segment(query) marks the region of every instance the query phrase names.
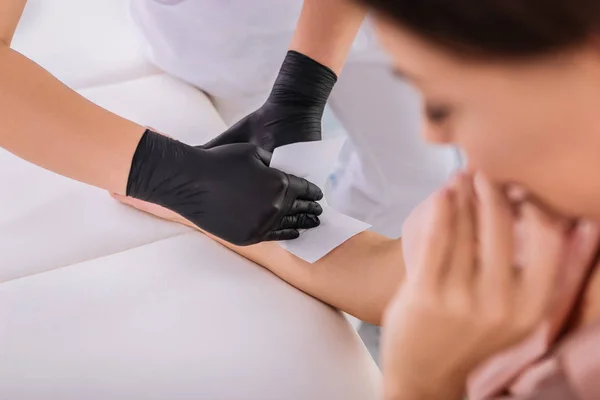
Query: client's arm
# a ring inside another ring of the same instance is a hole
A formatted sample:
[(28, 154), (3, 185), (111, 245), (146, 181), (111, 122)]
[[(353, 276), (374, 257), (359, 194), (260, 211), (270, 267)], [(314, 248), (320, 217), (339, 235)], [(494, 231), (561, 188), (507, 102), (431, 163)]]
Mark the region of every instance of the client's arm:
[(405, 275), (401, 241), (386, 238), (374, 232), (366, 231), (352, 238), (315, 263), (311, 264), (291, 254), (275, 243), (268, 242), (246, 247), (238, 247), (213, 237), (217, 241), (248, 259), (266, 268), (279, 277), (297, 288), (318, 299), (362, 320), (380, 326), (387, 305), (397, 290)]
[[(369, 231), (358, 234), (312, 265), (291, 254), (275, 243), (268, 242), (246, 247), (238, 247), (209, 235), (223, 245), (256, 263), (266, 268), (279, 277), (304, 292), (360, 319), (377, 325), (381, 324), (385, 308), (405, 276), (404, 260), (401, 241), (387, 238)], [(180, 216), (162, 207), (125, 196), (113, 195), (118, 201), (162, 218), (195, 227), (191, 223)]]

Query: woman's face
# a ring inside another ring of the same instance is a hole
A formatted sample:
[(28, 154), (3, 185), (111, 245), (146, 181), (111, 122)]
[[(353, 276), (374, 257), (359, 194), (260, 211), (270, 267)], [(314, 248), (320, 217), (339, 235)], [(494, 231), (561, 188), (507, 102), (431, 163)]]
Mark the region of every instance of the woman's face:
[(383, 46), (392, 57), (396, 70), (419, 89), (423, 98), (425, 122), (424, 135), (431, 142), (457, 145), (466, 154), (470, 169), (480, 171), (499, 184), (519, 184), (541, 202), (564, 215), (600, 218), (600, 46), (588, 45), (567, 54), (556, 55), (525, 61), (485, 61), (462, 58), (427, 42), (385, 19), (378, 19), (378, 33)]

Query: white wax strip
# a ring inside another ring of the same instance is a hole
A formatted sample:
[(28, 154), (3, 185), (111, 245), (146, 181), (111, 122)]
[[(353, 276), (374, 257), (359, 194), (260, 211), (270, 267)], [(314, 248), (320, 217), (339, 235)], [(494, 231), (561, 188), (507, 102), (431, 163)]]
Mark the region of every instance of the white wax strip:
[[(300, 238), (294, 240), (279, 242), (283, 248), (300, 258), (310, 263), (315, 262), (352, 237), (361, 232), (370, 228), (370, 225), (345, 215), (335, 210), (323, 199), (320, 203), (323, 209), (323, 213), (320, 217), (321, 223), (319, 227), (301, 232)], [(308, 180), (324, 190), (330, 172), (343, 145), (343, 137), (322, 141), (297, 143), (281, 147), (275, 149), (270, 166)]]

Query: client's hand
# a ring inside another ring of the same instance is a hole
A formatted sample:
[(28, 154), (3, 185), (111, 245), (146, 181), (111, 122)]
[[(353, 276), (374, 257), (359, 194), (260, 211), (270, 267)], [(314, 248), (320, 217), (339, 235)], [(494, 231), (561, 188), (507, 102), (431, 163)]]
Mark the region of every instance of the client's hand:
[(552, 301), (558, 271), (568, 252), (580, 252), (581, 257), (568, 256), (570, 262), (590, 263), (589, 248), (595, 245), (595, 240), (588, 240), (589, 232), (584, 223), (569, 231), (566, 221), (549, 216), (531, 204), (524, 204), (520, 212), (525, 232), (522, 245), (523, 265), (515, 266), (514, 212), (503, 193), (480, 175), (475, 180), (475, 198), (470, 177), (460, 175), (451, 185), (431, 197), (427, 215), (421, 214), (425, 221), (416, 238), (410, 238), (414, 253), (405, 261), (413, 264), (413, 273), (391, 303), (386, 313), (382, 354), (386, 399), (461, 399), (468, 374), (490, 356), (516, 343), (532, 332), (546, 316)]
[(114, 193), (110, 195), (115, 199), (124, 204), (162, 219), (186, 225), (196, 229), (199, 228), (191, 222), (178, 214), (166, 208), (156, 204), (125, 196)]
[(206, 144), (201, 148), (212, 148), (226, 144), (237, 143), (251, 143), (267, 151), (271, 152), (277, 147), (292, 143), (321, 140), (321, 120), (328, 97), (337, 79), (336, 74), (331, 70), (306, 56), (294, 51), (290, 51), (284, 61), (277, 79), (269, 97), (263, 106), (237, 123), (228, 130)]

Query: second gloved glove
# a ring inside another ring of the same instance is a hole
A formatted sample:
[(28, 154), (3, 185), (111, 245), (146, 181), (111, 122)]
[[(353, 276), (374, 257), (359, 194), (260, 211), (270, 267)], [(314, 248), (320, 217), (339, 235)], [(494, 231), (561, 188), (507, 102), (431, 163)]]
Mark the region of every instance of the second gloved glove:
[(283, 63), (280, 71), (269, 97), (263, 106), (234, 125), (229, 129), (206, 144), (201, 148), (212, 148), (226, 144), (237, 143), (252, 143), (271, 153), (276, 147), (298, 142), (321, 140), (321, 123), (324, 110), (329, 96), (337, 80), (336, 74), (329, 68), (302, 54), (295, 51), (289, 51)]
[(322, 192), (317, 186), (305, 180), (268, 167), (271, 154), (249, 143), (226, 145), (214, 149), (206, 150), (195, 148), (154, 132), (147, 130), (141, 138), (133, 158), (127, 186), (127, 196), (161, 205), (179, 214), (207, 232), (236, 245), (247, 245), (270, 240), (287, 240), (299, 237), (298, 229), (310, 229), (319, 225), (318, 215), (323, 212), (317, 201), (323, 197)]

